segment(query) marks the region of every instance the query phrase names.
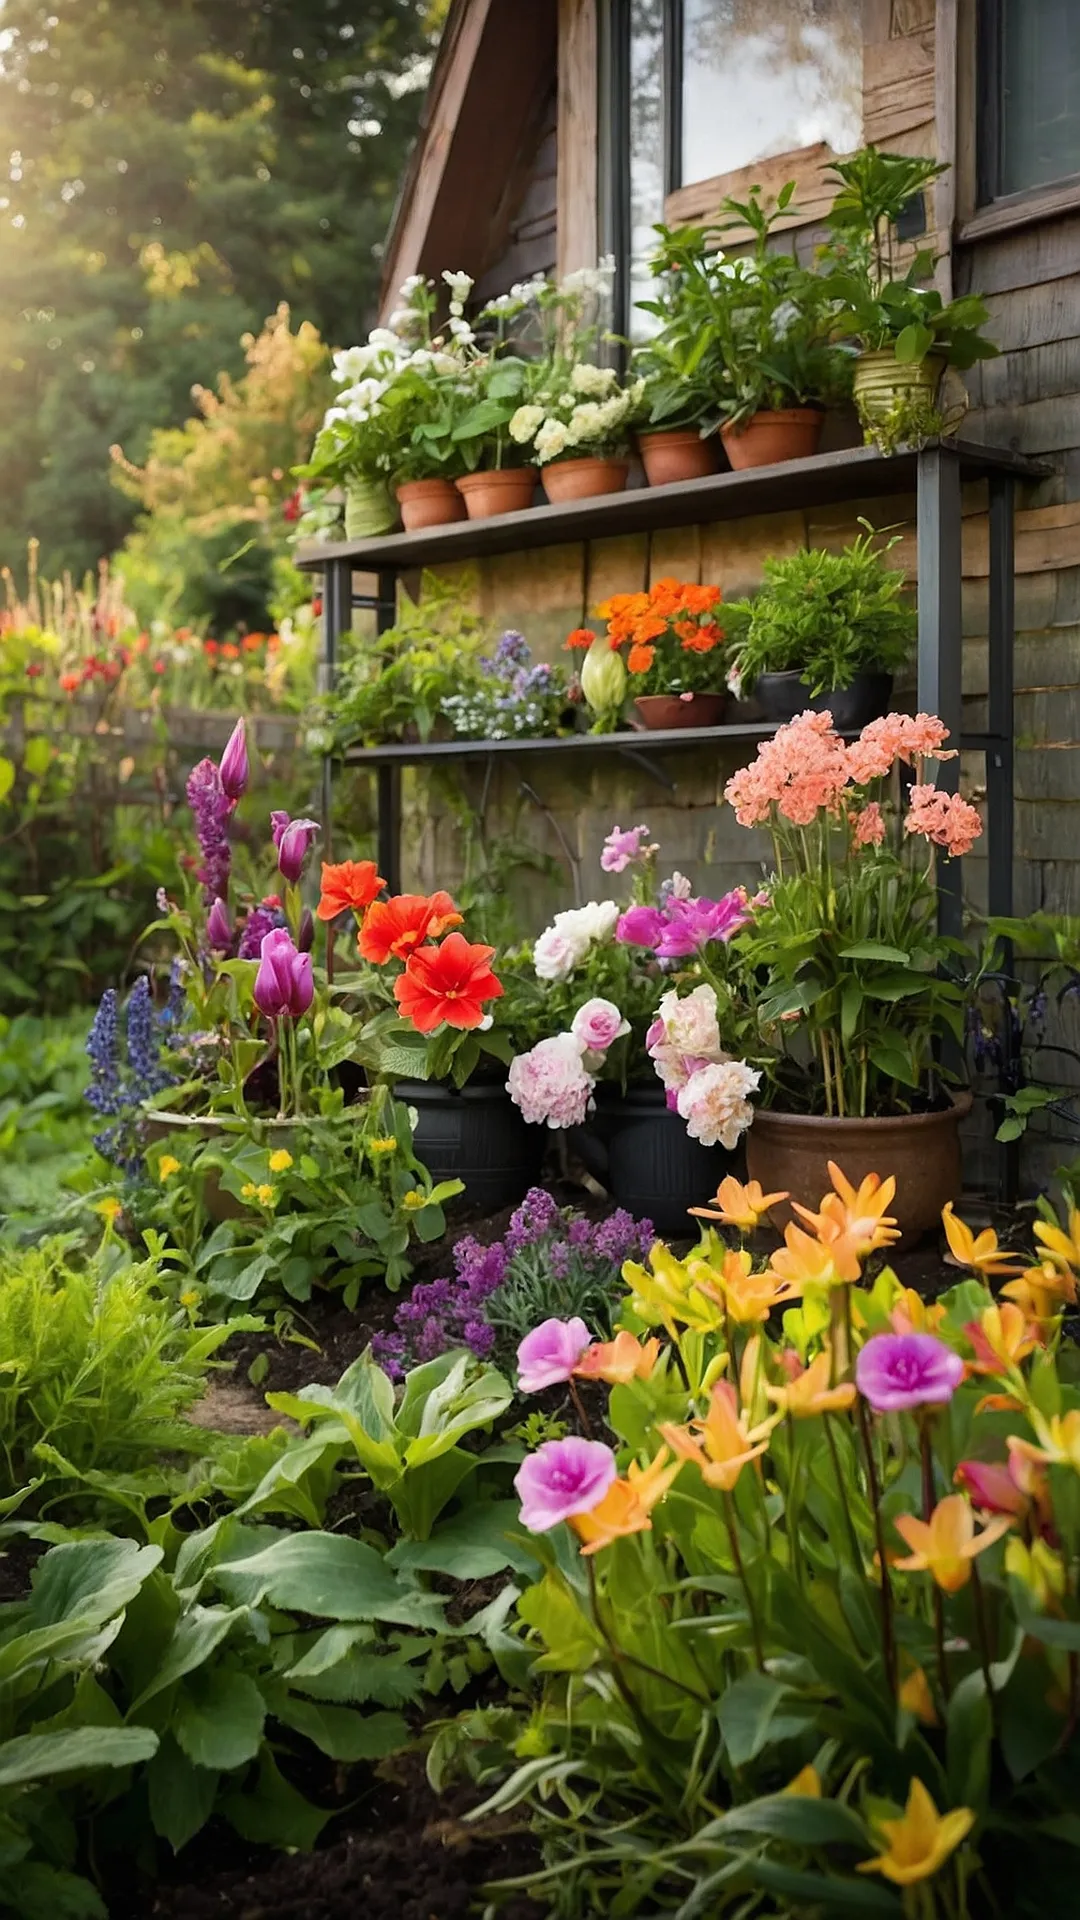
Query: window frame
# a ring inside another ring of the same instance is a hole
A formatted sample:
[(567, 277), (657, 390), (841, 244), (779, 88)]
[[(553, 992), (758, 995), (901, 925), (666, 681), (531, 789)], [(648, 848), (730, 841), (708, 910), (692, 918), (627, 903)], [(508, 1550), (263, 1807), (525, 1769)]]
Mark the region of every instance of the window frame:
[[(1080, 210), (1080, 170), (1057, 180), (1002, 195), (993, 190), (1000, 162), (1001, 0), (959, 0), (955, 84), (957, 104), (956, 206), (957, 217), (954, 239), (961, 244), (979, 241)], [(937, 0), (940, 17), (943, 0)]]

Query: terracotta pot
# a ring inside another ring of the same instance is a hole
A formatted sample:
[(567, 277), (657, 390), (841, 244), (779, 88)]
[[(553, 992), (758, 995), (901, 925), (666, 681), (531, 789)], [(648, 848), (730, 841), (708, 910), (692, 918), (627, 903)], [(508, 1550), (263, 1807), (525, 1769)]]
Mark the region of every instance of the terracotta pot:
[(777, 411), (761, 410), (740, 426), (721, 426), (721, 438), (732, 467), (738, 470), (770, 465), (812, 456), (817, 452), (824, 423), (824, 411), (817, 408), (794, 408)]
[(647, 730), (660, 730), (693, 727), (707, 727), (720, 725), (727, 703), (727, 695), (723, 693), (696, 693), (687, 698), (677, 695), (654, 695), (637, 697), (633, 703)]
[(557, 462), (545, 467), (542, 472), (543, 486), (550, 502), (559, 503), (619, 492), (625, 489), (629, 471), (629, 461), (595, 456)]
[(909, 364), (897, 362), (894, 351), (888, 349), (860, 354), (856, 360), (853, 375), (853, 394), (863, 424), (885, 418), (899, 401), (923, 398), (931, 404), (935, 401), (946, 363), (945, 355), (932, 353), (919, 362)]
[(768, 720), (785, 723), (806, 710), (831, 712), (834, 726), (841, 732), (857, 730), (888, 712), (893, 682), (891, 674), (874, 671), (864, 671), (856, 674), (847, 688), (815, 695), (797, 671), (761, 673), (754, 683), (753, 694)]
[(402, 482), (395, 489), (405, 531), (418, 531), (430, 526), (452, 523), (466, 519), (466, 502), (453, 481), (439, 477)]
[(536, 482), (536, 469), (531, 467), (481, 471), (463, 476), (453, 483), (464, 498), (469, 520), (479, 520), (509, 512), (528, 510), (533, 504)]
[(702, 438), (695, 427), (646, 432), (637, 434), (637, 443), (649, 485), (653, 487), (681, 481), (706, 477), (717, 471), (719, 463), (719, 450), (715, 436)]
[[(960, 1198), (962, 1173), (958, 1126), (972, 1108), (970, 1093), (956, 1094), (949, 1109), (929, 1113), (865, 1119), (799, 1115), (770, 1109), (758, 1110), (746, 1137), (748, 1175), (767, 1191), (784, 1191), (803, 1205), (816, 1211), (823, 1195), (832, 1189), (827, 1162), (833, 1160), (855, 1186), (870, 1172), (897, 1178), (897, 1194), (891, 1212), (902, 1229), (902, 1245), (912, 1245), (938, 1227), (943, 1206)], [(782, 1229), (792, 1217), (787, 1204), (771, 1210), (774, 1224)]]

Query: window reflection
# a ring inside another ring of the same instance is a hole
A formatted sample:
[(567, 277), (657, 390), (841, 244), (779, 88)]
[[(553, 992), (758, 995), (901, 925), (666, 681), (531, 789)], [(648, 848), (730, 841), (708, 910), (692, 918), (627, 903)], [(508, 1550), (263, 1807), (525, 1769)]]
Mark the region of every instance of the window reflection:
[(635, 311), (635, 301), (650, 296), (651, 282), (647, 264), (656, 242), (652, 227), (663, 218), (664, 190), (663, 50), (663, 0), (630, 0), (629, 119), (629, 230), (630, 252), (627, 301), (628, 330), (635, 339), (647, 335), (653, 325), (650, 316)]
[(1075, 0), (1000, 0), (1000, 154), (996, 192), (1003, 195), (1054, 182), (1080, 171), (1080, 7)]
[(682, 182), (691, 183), (742, 168), (756, 161), (821, 142), (840, 154), (856, 150), (862, 139), (862, 29), (860, 0), (684, 0), (682, 115)]

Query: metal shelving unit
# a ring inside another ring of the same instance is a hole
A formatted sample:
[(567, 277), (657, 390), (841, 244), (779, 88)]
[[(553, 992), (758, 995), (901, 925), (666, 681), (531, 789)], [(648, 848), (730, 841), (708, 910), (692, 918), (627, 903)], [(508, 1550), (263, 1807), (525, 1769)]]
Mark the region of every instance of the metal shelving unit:
[[(398, 576), (426, 567), (506, 553), (527, 554), (555, 544), (584, 544), (614, 536), (717, 523), (823, 505), (913, 493), (916, 505), (918, 626), (917, 691), (919, 709), (939, 714), (964, 749), (986, 755), (989, 909), (1000, 916), (1011, 912), (1013, 848), (1013, 585), (1015, 484), (1047, 477), (1048, 467), (1013, 452), (953, 438), (887, 456), (864, 446), (767, 467), (588, 500), (401, 534), (307, 546), (296, 555), (300, 567), (324, 576), (324, 665), (326, 685), (333, 687), (340, 635), (350, 628), (355, 607), (375, 609), (378, 632), (394, 624)], [(348, 750), (345, 764), (373, 769), (378, 787), (379, 866), (393, 889), (400, 885), (400, 767), (504, 756), (531, 760), (537, 754), (613, 753), (653, 769), (656, 756), (734, 741), (756, 742), (774, 730), (767, 726), (737, 726), (545, 739), (397, 744)], [(973, 480), (987, 483), (989, 511), (988, 724), (985, 733), (962, 735), (961, 488)], [(943, 931), (959, 934), (962, 924), (959, 861), (944, 863), (940, 914)], [(375, 593), (355, 593), (353, 575), (358, 572), (377, 576)], [(941, 785), (956, 785), (959, 763), (950, 760), (941, 766)], [(329, 822), (332, 768), (326, 764), (323, 817)]]

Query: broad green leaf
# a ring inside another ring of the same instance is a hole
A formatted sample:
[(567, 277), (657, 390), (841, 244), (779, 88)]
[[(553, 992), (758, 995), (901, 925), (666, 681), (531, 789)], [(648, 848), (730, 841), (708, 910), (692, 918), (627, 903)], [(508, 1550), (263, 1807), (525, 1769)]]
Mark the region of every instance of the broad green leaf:
[(111, 1728), (95, 1726), (19, 1737), (0, 1745), (0, 1787), (17, 1785), (78, 1771), (130, 1766), (150, 1759), (158, 1745), (157, 1735), (145, 1728)]
[(218, 1786), (218, 1774), (193, 1764), (169, 1735), (165, 1735), (148, 1768), (147, 1775), (150, 1814), (154, 1830), (171, 1845), (175, 1854), (207, 1823), (213, 1808)]
[(437, 1527), (426, 1541), (399, 1541), (388, 1555), (388, 1562), (400, 1570), (435, 1572), (463, 1581), (488, 1578), (508, 1567), (531, 1573), (536, 1565), (532, 1557), (509, 1537), (520, 1530), (519, 1504), (514, 1500), (477, 1503)]
[(330, 1758), (345, 1763), (380, 1759), (400, 1749), (411, 1738), (408, 1724), (400, 1713), (380, 1712), (365, 1716), (349, 1707), (286, 1696), (272, 1706), (276, 1720), (308, 1739)]
[(118, 1538), (107, 1538), (78, 1541), (56, 1546), (47, 1553), (34, 1571), (27, 1619), (35, 1628), (77, 1619), (89, 1624), (103, 1622), (133, 1599), (150, 1573), (159, 1565), (163, 1557), (161, 1549)]
[(521, 1595), (518, 1605), (519, 1616), (540, 1635), (546, 1650), (535, 1663), (540, 1671), (583, 1672), (594, 1663), (602, 1643), (595, 1629), (561, 1574), (550, 1568), (541, 1581), (529, 1588)]
[(225, 1773), (254, 1758), (261, 1744), (266, 1709), (262, 1694), (249, 1676), (233, 1668), (217, 1666), (192, 1672), (177, 1692), (170, 1725), (180, 1747), (194, 1765)]
[(249, 1791), (231, 1793), (222, 1803), (221, 1810), (237, 1832), (248, 1841), (310, 1852), (333, 1810), (315, 1807), (284, 1779), (268, 1751), (264, 1750), (256, 1780)]
[(379, 1620), (400, 1624), (435, 1627), (441, 1619), (444, 1604), (438, 1596), (410, 1589), (400, 1583), (376, 1549), (350, 1536), (312, 1532), (285, 1535), (242, 1560), (225, 1561), (217, 1566), (214, 1578), (233, 1599), (255, 1606), (267, 1600), (275, 1607), (344, 1621)]
[(842, 959), (873, 959), (900, 964), (909, 964), (911, 957), (909, 952), (889, 945), (872, 941), (864, 941), (849, 946), (840, 950), (838, 957)]
[(759, 1859), (746, 1864), (745, 1871), (749, 1880), (783, 1896), (788, 1896), (792, 1904), (783, 1910), (800, 1912), (805, 1908), (829, 1920), (840, 1914), (866, 1917), (898, 1920), (903, 1911), (898, 1895), (867, 1880), (796, 1871), (768, 1859)]
[(235, 1609), (205, 1607), (197, 1605), (180, 1619), (150, 1682), (132, 1704), (131, 1713), (135, 1713), (165, 1688), (201, 1667), (227, 1636), (235, 1624), (249, 1618), (249, 1608), (242, 1606)]
[(956, 1806), (967, 1806), (981, 1815), (985, 1810), (989, 1794), (993, 1722), (983, 1674), (977, 1669), (966, 1676), (954, 1689), (950, 1698), (946, 1725), (947, 1747), (947, 1774), (951, 1803)]
[(11, 760), (4, 756), (0, 756), (0, 804), (4, 801), (14, 785), (16, 770)]
[(810, 1709), (796, 1698), (785, 1685), (767, 1675), (755, 1671), (742, 1676), (722, 1693), (717, 1708), (717, 1716), (731, 1763), (736, 1768), (744, 1766), (765, 1748), (804, 1733), (811, 1717)]
[(741, 1833), (759, 1833), (806, 1846), (850, 1844), (865, 1852), (870, 1850), (864, 1825), (851, 1808), (835, 1800), (790, 1794), (776, 1794), (732, 1809), (721, 1818), (710, 1823), (695, 1837), (700, 1840), (721, 1839)]

